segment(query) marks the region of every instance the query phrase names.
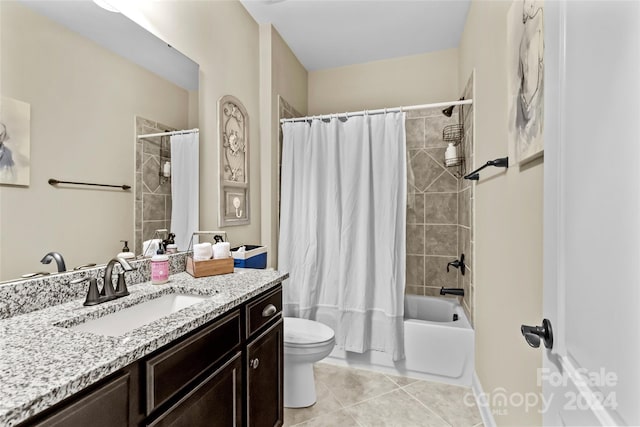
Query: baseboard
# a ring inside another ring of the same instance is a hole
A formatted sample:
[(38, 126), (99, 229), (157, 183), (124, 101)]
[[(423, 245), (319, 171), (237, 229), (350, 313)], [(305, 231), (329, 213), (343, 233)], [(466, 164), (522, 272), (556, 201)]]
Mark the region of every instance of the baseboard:
[(483, 423), (485, 427), (496, 427), (495, 419), (494, 419), (490, 408), (487, 403), (487, 399), (479, 379), (476, 373), (473, 373), (472, 388), (477, 406), (479, 410)]

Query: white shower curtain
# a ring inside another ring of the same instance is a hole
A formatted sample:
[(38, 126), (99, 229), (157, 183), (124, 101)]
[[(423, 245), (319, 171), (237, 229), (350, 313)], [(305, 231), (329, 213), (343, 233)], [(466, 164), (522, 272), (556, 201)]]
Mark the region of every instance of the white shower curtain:
[(327, 121), (315, 119), (310, 122), (289, 122), (283, 124), (283, 146), (281, 180), (281, 208), (278, 270), (290, 272), (290, 277), (284, 287), (285, 315), (318, 320), (335, 329), (337, 346), (342, 349), (361, 353), (372, 349), (389, 353), (395, 361), (404, 358), (403, 309), (405, 277), (406, 175), (406, 159), (404, 113), (388, 113), (383, 115), (357, 116), (345, 120), (334, 117)]
[(186, 251), (193, 232), (199, 230), (199, 132), (194, 132), (185, 134), (171, 135), (171, 182), (172, 202), (171, 231), (176, 234), (175, 242), (179, 251)]

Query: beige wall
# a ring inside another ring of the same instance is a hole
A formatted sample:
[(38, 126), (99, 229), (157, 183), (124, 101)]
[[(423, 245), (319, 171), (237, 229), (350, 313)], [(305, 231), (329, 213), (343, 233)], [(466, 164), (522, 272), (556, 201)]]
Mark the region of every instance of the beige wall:
[(55, 265), (43, 266), (39, 261), (47, 251), (59, 251), (64, 255), (68, 268), (90, 262), (105, 263), (122, 249), (121, 238), (133, 242), (134, 191), (69, 188), (55, 188), (46, 183), (49, 178), (77, 181), (134, 185), (135, 115), (150, 117), (177, 128), (186, 127), (188, 115), (188, 92), (125, 60), (15, 2), (1, 2), (1, 95), (29, 103), (31, 107), (31, 173), (29, 187), (0, 186), (0, 247), (3, 255), (0, 261), (0, 279), (10, 279), (31, 271), (55, 271)]
[(306, 114), (307, 108), (307, 97), (308, 73), (279, 34), (271, 24), (260, 24), (261, 89), (261, 156), (262, 184), (261, 188), (262, 206), (262, 244), (267, 246), (269, 250), (268, 263), (271, 268), (277, 266), (279, 161), (279, 131), (278, 96), (281, 96), (302, 114)]
[(277, 96), (281, 95), (301, 112), (307, 112), (307, 72), (271, 24), (259, 26), (239, 2), (226, 0), (203, 2), (138, 2), (134, 9), (124, 10), (127, 15), (200, 64), (199, 118), (201, 133), (200, 225), (202, 229), (217, 229), (218, 177), (217, 164), (218, 160), (217, 113), (217, 99), (226, 94), (234, 95), (244, 103), (250, 117), (251, 158), (250, 163), (251, 203), (251, 225), (226, 228), (232, 244), (263, 244), (269, 247), (269, 266), (275, 266), (277, 243), (276, 225), (277, 221), (278, 149)]
[(459, 97), (458, 72), (458, 48), (430, 53), (311, 72), (309, 73), (308, 108), (309, 114), (321, 114), (421, 104), (454, 100)]
[(274, 27), (272, 27), (272, 61), (273, 103), (272, 105), (276, 110), (278, 105), (277, 95), (282, 96), (290, 105), (303, 114), (307, 114), (308, 100), (308, 73)]
[(200, 64), (200, 88), (198, 102), (200, 137), (200, 228), (204, 230), (218, 230), (218, 169), (217, 102), (223, 96), (229, 94), (238, 98), (245, 106), (249, 115), (250, 135), (250, 203), (251, 225), (226, 227), (231, 244), (254, 244), (260, 242), (261, 219), (260, 120), (259, 87), (260, 77), (258, 25), (238, 1), (161, 1), (143, 0), (135, 2), (117, 1), (118, 5), (126, 15), (195, 61)]
[[(531, 348), (525, 343), (520, 333), (520, 324), (529, 322), (539, 325), (542, 316), (542, 222), (543, 170), (541, 159), (523, 169), (514, 164), (505, 172), (494, 169), (483, 171), (476, 186), (475, 201), (475, 272), (476, 312), (475, 316), (476, 342), (476, 371), (485, 393), (495, 395), (497, 389), (503, 387), (507, 393), (541, 392), (536, 383), (536, 368), (541, 368), (542, 352)], [(460, 47), (460, 85), (464, 83), (475, 67), (476, 75), (474, 107), (475, 111), (476, 165), (513, 152), (507, 134), (506, 15), (511, 2), (499, 1), (472, 1)], [(523, 407), (508, 407), (494, 414), (497, 425), (541, 425), (542, 419), (537, 407), (525, 412)]]

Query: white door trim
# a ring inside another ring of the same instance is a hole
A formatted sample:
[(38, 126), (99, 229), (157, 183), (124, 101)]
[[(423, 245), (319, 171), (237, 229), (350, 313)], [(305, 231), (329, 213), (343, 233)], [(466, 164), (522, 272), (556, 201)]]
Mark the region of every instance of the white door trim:
[(602, 426), (617, 426), (618, 422), (614, 418), (602, 404), (603, 398), (588, 385), (588, 380), (567, 356), (559, 358), (562, 367), (562, 371), (566, 374), (565, 377), (569, 379), (574, 387), (578, 390), (582, 399), (576, 402), (583, 402), (588, 404), (590, 410)]

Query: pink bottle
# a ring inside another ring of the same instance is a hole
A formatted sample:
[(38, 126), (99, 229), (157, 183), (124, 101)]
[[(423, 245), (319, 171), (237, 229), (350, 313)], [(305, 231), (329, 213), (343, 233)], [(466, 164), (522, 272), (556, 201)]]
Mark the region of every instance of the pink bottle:
[(151, 262), (151, 278), (152, 284), (163, 284), (168, 282), (169, 272), (169, 257), (166, 255), (157, 254), (152, 257)]

